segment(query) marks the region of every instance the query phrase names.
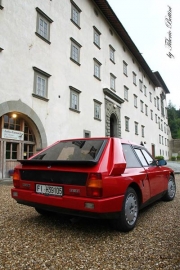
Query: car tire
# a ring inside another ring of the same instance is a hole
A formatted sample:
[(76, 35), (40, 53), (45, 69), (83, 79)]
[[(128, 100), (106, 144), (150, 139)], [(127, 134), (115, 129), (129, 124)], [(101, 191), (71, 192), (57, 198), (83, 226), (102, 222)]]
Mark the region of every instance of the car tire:
[(37, 207), (35, 207), (35, 211), (36, 210), (38, 214), (45, 216), (48, 216), (52, 214), (53, 213), (47, 210), (42, 209)]
[(120, 213), (120, 215), (118, 219), (113, 220), (113, 224), (115, 228), (116, 229), (120, 231), (127, 232), (133, 230), (135, 226), (137, 221), (139, 208), (138, 197), (134, 189), (130, 187), (127, 190), (125, 195), (123, 204), (122, 209)]
[(168, 183), (168, 187), (166, 192), (163, 198), (164, 201), (172, 201), (174, 199), (176, 192), (176, 187), (175, 178), (171, 175), (169, 178)]

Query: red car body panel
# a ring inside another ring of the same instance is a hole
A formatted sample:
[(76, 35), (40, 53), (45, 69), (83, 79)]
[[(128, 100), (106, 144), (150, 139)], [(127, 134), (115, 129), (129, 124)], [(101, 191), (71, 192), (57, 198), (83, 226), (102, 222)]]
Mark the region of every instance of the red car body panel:
[[(97, 138), (77, 139), (75, 140), (84, 141), (105, 140), (105, 145), (101, 154), (97, 162), (90, 166), (85, 163), (79, 163), (75, 165), (71, 163), (65, 163), (59, 164), (49, 162), (51, 165), (42, 162), (36, 163), (36, 157), (45, 151), (44, 150), (30, 158), (28, 161), (18, 165), (15, 169), (13, 178), (14, 186), (11, 191), (12, 197), (19, 203), (54, 211), (59, 212), (69, 213), (69, 210), (76, 215), (88, 216), (88, 213), (97, 215), (97, 217), (104, 214), (105, 218), (118, 215), (121, 211), (125, 195), (128, 187), (132, 186), (138, 194), (140, 206), (144, 204), (150, 200), (155, 196), (162, 193), (167, 190), (168, 176), (174, 172), (170, 169), (162, 166), (145, 167), (141, 166), (137, 168), (127, 168), (127, 163), (123, 151), (122, 144), (135, 145), (130, 142), (116, 138), (103, 138)], [(63, 195), (59, 196), (40, 194), (36, 192), (36, 184), (63, 188)], [(80, 184), (76, 184), (63, 182), (66, 174), (72, 173), (74, 181)], [(94, 191), (98, 190), (99, 197), (88, 196), (88, 187)], [(58, 183), (58, 173), (63, 173), (62, 183)], [(82, 182), (78, 182), (78, 177), (82, 177)], [(60, 141), (63, 142), (70, 142), (73, 140)], [(37, 175), (41, 176), (38, 181)], [(57, 146), (59, 142), (52, 145)], [(92, 180), (95, 174), (96, 179)], [(92, 183), (88, 186), (88, 181)], [(51, 172), (54, 177), (51, 178)], [(53, 146), (49, 146), (46, 150)], [(55, 182), (53, 179), (57, 179)]]

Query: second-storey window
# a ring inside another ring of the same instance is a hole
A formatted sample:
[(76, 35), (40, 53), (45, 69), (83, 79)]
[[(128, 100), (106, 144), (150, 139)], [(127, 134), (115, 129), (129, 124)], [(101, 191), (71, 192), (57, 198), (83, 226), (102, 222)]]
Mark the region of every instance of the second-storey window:
[(48, 79), (51, 75), (35, 67), (33, 67), (34, 71), (34, 89), (33, 96), (39, 97), (45, 99), (47, 99), (48, 95)]
[(102, 103), (94, 99), (94, 119), (99, 120), (101, 120), (101, 105)]
[(139, 123), (135, 122), (135, 134), (138, 135), (138, 124)]
[(129, 131), (129, 118), (127, 117), (125, 117), (125, 130), (128, 131)]
[(44, 40), (45, 41), (50, 44), (50, 23), (51, 23), (54, 21), (48, 17), (44, 12), (37, 7), (36, 9), (37, 13), (37, 21), (36, 32), (35, 32), (37, 36)]

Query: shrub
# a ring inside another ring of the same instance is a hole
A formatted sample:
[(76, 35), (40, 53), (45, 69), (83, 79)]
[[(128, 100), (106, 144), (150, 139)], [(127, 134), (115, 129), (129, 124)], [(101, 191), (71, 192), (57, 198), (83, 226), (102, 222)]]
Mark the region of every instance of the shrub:
[(177, 159), (178, 160), (180, 160), (180, 156), (178, 154)]
[(172, 161), (176, 161), (176, 157), (172, 156), (171, 159)]
[(162, 156), (155, 156), (155, 159), (158, 160), (164, 160), (164, 157)]

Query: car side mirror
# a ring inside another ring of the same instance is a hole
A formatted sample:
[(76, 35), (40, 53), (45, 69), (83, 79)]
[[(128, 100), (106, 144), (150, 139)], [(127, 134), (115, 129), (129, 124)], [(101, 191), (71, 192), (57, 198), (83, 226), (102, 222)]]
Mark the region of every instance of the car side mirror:
[(157, 160), (157, 166), (162, 166), (167, 165), (167, 162), (163, 159), (159, 160)]

